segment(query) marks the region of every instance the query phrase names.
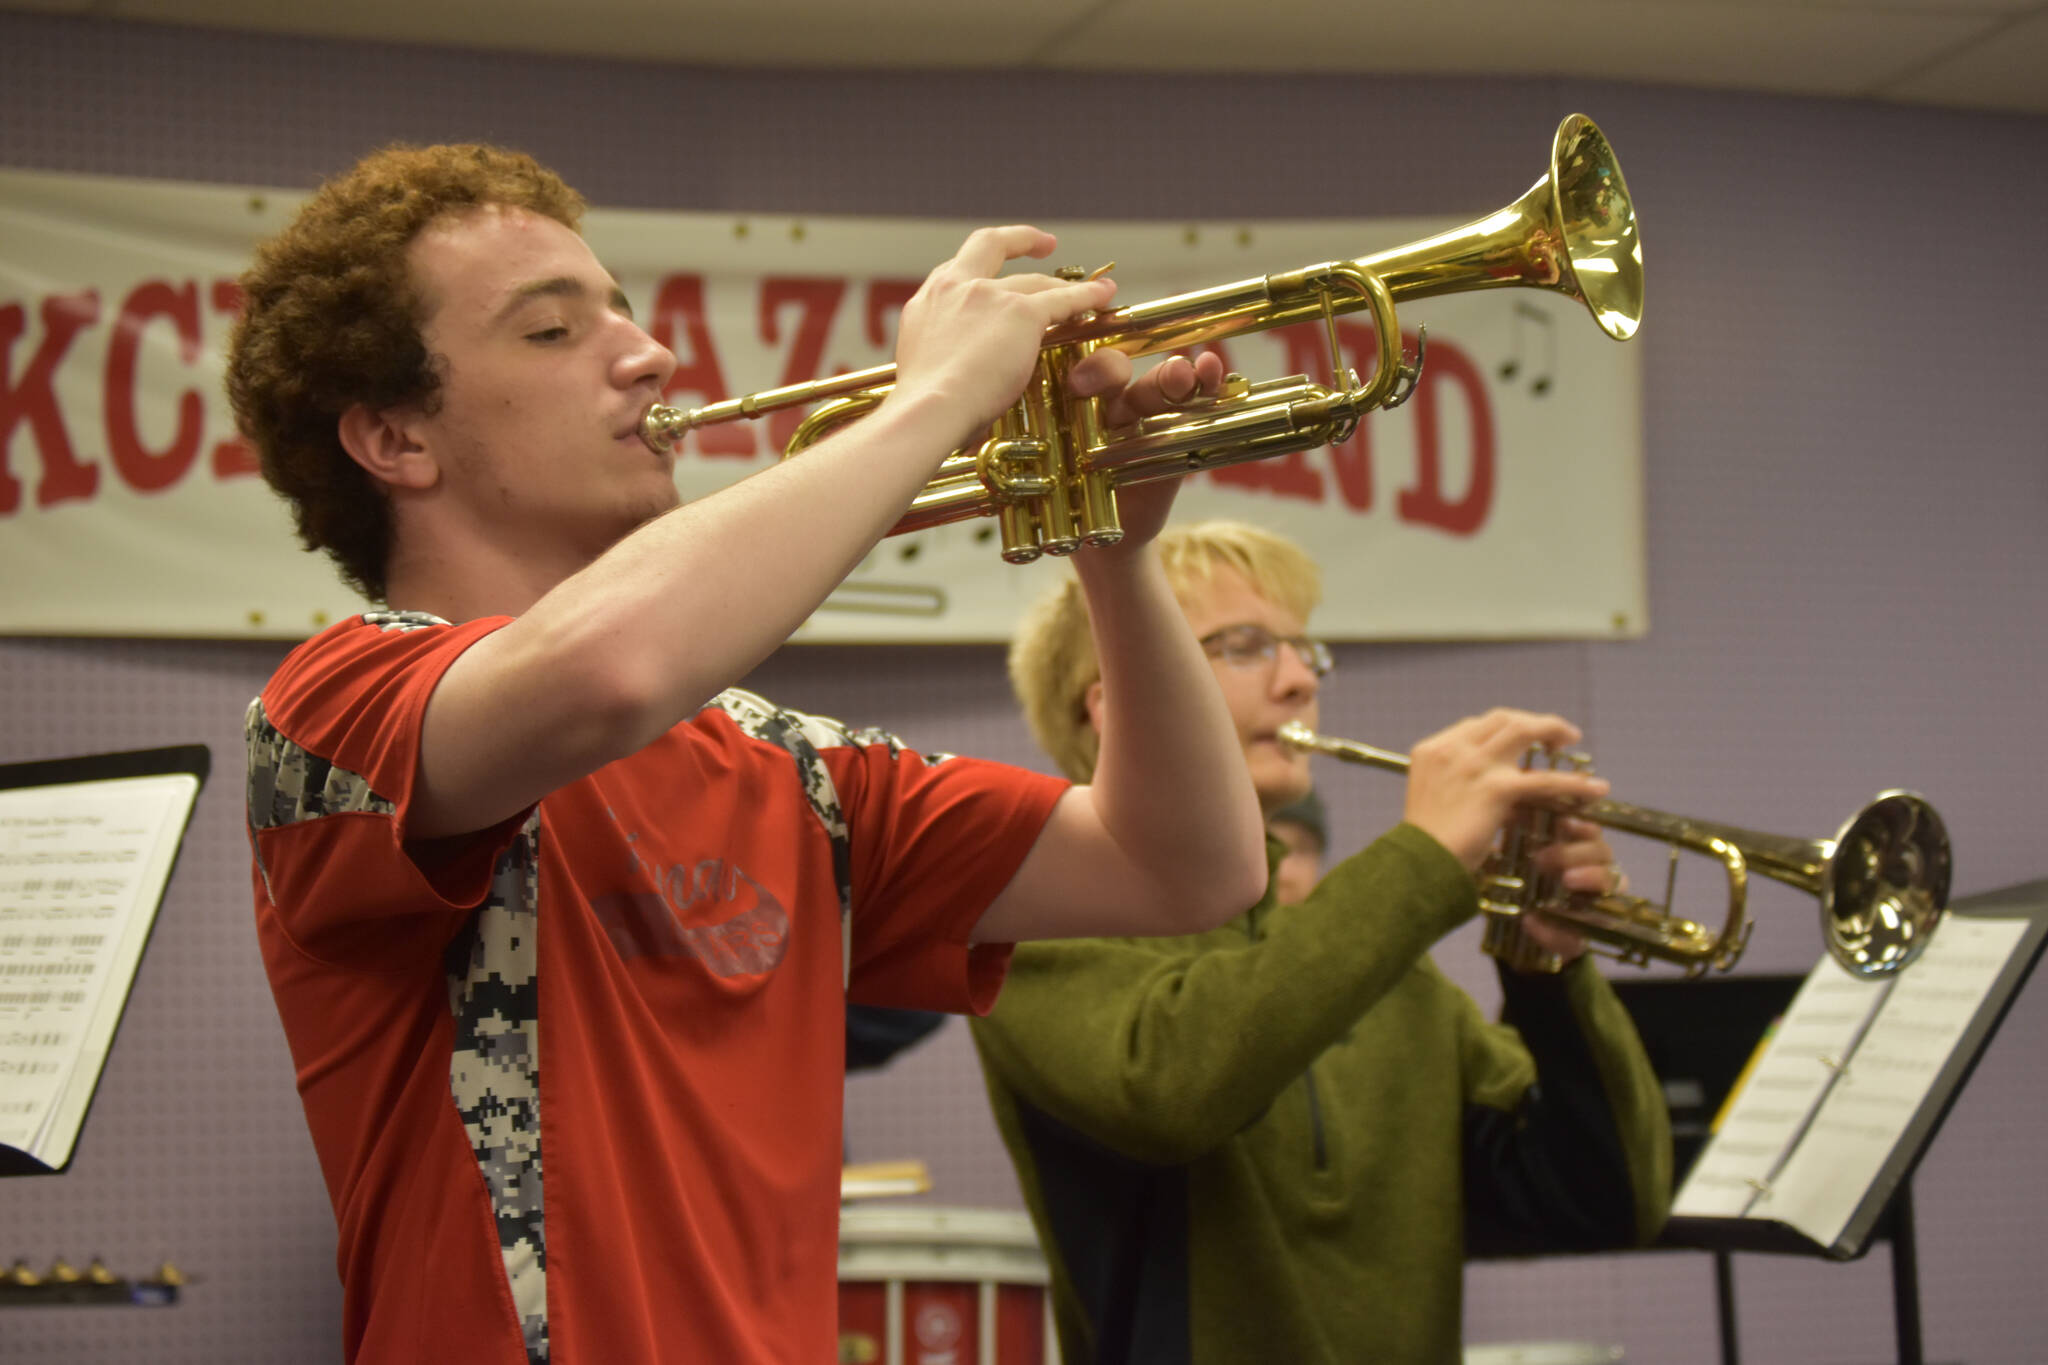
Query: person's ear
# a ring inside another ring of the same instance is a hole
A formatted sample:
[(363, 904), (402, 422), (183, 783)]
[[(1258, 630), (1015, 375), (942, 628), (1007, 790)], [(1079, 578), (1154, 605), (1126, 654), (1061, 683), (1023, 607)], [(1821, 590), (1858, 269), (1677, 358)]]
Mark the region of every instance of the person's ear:
[(438, 463), (426, 448), (413, 424), (416, 414), (404, 407), (375, 411), (358, 402), (343, 413), (338, 424), (339, 440), (350, 458), (384, 486), (420, 490), (433, 487), (440, 478)]
[(1102, 731), (1104, 690), (1102, 682), (1099, 678), (1089, 685), (1084, 695), (1084, 710), (1090, 726), (1099, 740)]

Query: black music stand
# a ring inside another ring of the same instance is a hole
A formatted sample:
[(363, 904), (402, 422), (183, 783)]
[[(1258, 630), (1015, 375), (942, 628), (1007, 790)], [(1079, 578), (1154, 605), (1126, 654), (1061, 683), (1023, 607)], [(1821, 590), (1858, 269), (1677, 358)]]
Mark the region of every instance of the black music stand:
[(15, 1107), (0, 1113), (10, 1136), (29, 1135), (17, 1144), (0, 1138), (0, 1176), (61, 1173), (70, 1163), (211, 761), (205, 745), (187, 745), (0, 766), (0, 927), (13, 929), (0, 942), (0, 1051), (0, 1099)]
[[(1786, 1222), (1753, 1213), (1727, 1217), (1673, 1217), (1658, 1245), (1708, 1250), (1715, 1256), (1723, 1362), (1737, 1365), (1739, 1354), (1730, 1257), (1736, 1251), (1817, 1256), (1840, 1261), (1859, 1259), (1876, 1239), (1891, 1242), (1895, 1331), (1900, 1365), (1922, 1365), (1923, 1356), (1910, 1178), (2048, 942), (2048, 879), (2013, 886), (1956, 901), (1950, 908), (1951, 922), (1972, 917), (2015, 925), (2020, 929), (1943, 1063), (1921, 1094), (1885, 1159), (1840, 1230), (1822, 1242)], [(1681, 1169), (1690, 1167), (1701, 1157), (1705, 1142), (1694, 1141)], [(1679, 1147), (1680, 1112), (1674, 1103), (1674, 1147)], [(1815, 1130), (1803, 1129), (1792, 1139), (1795, 1146)], [(1697, 990), (1705, 983), (1691, 983), (1678, 989)], [(1825, 959), (1816, 972), (1832, 969)], [(1651, 1030), (1659, 1032), (1653, 1008)], [(1853, 1053), (1843, 1064), (1854, 1067)], [(1726, 1061), (1715, 1063), (1718, 1076)], [(1645, 983), (1632, 983), (1639, 994)]]
[[(1649, 1061), (1662, 1086), (1670, 1116), (1674, 1189), (1681, 1184), (1712, 1132), (1716, 1117), (1763, 1038), (1792, 1002), (1805, 977), (1788, 973), (1689, 978), (1651, 977), (1610, 977), (1611, 987), (1632, 1018)], [(1731, 1252), (1713, 1248), (1722, 1365), (1738, 1365)], [(1657, 1246), (1695, 1248), (1669, 1240), (1668, 1229)]]

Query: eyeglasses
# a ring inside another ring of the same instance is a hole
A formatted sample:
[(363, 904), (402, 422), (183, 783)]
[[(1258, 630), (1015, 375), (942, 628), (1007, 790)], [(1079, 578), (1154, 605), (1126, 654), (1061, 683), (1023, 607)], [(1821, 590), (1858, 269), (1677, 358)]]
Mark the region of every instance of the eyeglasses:
[(1278, 647), (1284, 644), (1290, 647), (1302, 663), (1319, 679), (1333, 670), (1335, 660), (1327, 644), (1304, 636), (1280, 637), (1260, 625), (1247, 623), (1224, 627), (1201, 638), (1199, 642), (1206, 655), (1237, 667), (1272, 666), (1277, 658)]

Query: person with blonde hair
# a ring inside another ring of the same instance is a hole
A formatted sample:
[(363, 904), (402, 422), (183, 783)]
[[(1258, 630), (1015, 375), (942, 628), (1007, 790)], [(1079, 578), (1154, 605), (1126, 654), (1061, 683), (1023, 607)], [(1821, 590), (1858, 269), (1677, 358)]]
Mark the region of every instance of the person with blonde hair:
[[(1430, 946), (1478, 911), (1475, 869), (1521, 802), (1587, 800), (1606, 788), (1586, 776), (1518, 766), (1528, 746), (1574, 744), (1579, 732), (1559, 717), (1500, 709), (1461, 721), (1414, 746), (1401, 823), (1335, 866), (1295, 904), (1267, 894), (1225, 927), (1170, 939), (1094, 938), (1022, 946), (996, 1009), (970, 1024), (996, 1116), (1049, 1259), (1063, 1359), (1070, 1365), (1219, 1365), (1230, 1361), (1446, 1363), (1460, 1352), (1462, 1264), (1467, 1253), (1623, 1246), (1652, 1238), (1669, 1207), (1668, 1112), (1631, 1023), (1574, 934), (1553, 923), (1527, 927), (1562, 969), (1554, 974), (1501, 970), (1506, 1022), (1493, 1024), (1429, 959)], [(1211, 522), (1168, 529), (1156, 542), (1186, 620), (1217, 674), (1262, 808), (1270, 820), (1309, 793), (1307, 758), (1276, 739), (1283, 722), (1313, 723), (1332, 655), (1305, 627), (1321, 591), (1315, 564), (1290, 540), (1242, 523)], [(1082, 781), (1117, 724), (1103, 705), (1087, 603), (1069, 582), (1039, 602), (1012, 643), (1011, 677), (1034, 736), (1065, 774)], [(1542, 867), (1574, 892), (1608, 891), (1620, 880), (1597, 825), (1562, 817), (1563, 839), (1540, 855)], [(1269, 840), (1271, 868), (1287, 847)]]

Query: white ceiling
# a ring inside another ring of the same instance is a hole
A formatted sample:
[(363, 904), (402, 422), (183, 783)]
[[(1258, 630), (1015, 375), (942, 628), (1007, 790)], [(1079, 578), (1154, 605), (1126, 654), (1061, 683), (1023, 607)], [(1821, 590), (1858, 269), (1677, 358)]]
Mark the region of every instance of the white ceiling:
[(1403, 0), (793, 0), (172, 0), (0, 0), (3, 8), (302, 34), (743, 67), (1036, 68), (1197, 72), (1351, 71), (1398, 74), (1562, 76), (1872, 99), (2048, 115), (2048, 4), (2038, 0)]

